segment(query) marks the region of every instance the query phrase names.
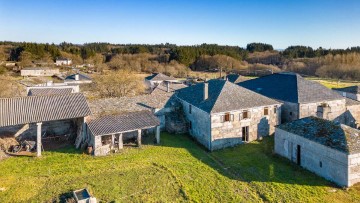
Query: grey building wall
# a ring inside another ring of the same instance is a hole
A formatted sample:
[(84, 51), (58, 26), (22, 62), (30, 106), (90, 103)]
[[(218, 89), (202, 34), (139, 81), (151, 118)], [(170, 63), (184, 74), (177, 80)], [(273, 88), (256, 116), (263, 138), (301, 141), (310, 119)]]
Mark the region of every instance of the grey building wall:
[(283, 103), (281, 107), (281, 122), (283, 123), (291, 121), (298, 119), (299, 119), (299, 105), (298, 103), (284, 102)]
[[(280, 124), (281, 109), (280, 105), (276, 105), (266, 106), (269, 110), (269, 115), (264, 115), (264, 110), (265, 106), (253, 108), (227, 112), (215, 114), (211, 114), (211, 123), (212, 145), (211, 143), (212, 150), (220, 149), (226, 147), (231, 146), (242, 143), (242, 139), (244, 135), (242, 133), (242, 128), (248, 126), (249, 128), (249, 135), (248, 142), (253, 141), (265, 136), (267, 136), (274, 133), (276, 125)], [(225, 113), (229, 113), (233, 116), (233, 121), (223, 122), (221, 121), (221, 117), (225, 115)], [(242, 119), (241, 116), (242, 112), (246, 110), (250, 113), (250, 118), (246, 119)], [(276, 113), (274, 112), (276, 107)]]
[(207, 148), (211, 150), (211, 133), (210, 128), (211, 130), (210, 114), (195, 107), (195, 106), (191, 105), (191, 113), (189, 112), (190, 104), (184, 101), (180, 100), (186, 118), (189, 123), (191, 122), (191, 129), (189, 129), (189, 134), (193, 137), (199, 142)]
[[(309, 170), (326, 179), (334, 182), (341, 186), (350, 186), (349, 181), (348, 165), (349, 161), (348, 159), (348, 155), (339, 151), (330, 148), (315, 142), (309, 140), (297, 135), (288, 132), (278, 128), (276, 128), (275, 133), (275, 143), (274, 148), (276, 153), (296, 163), (297, 161), (297, 146), (300, 145), (300, 166), (301, 166)], [(360, 176), (358, 174), (357, 176), (353, 175), (353, 181), (358, 180)], [(357, 158), (356, 163), (360, 161), (360, 157), (355, 157)]]
[(327, 101), (323, 101), (314, 103), (300, 104), (299, 107), (300, 111), (299, 112), (299, 118), (303, 118), (311, 116), (318, 116), (319, 118), (319, 107), (324, 104), (328, 105), (330, 109), (330, 113), (324, 114), (323, 117), (325, 119), (337, 121), (341, 123), (344, 123), (344, 115), (343, 115), (346, 111), (346, 104), (345, 99), (341, 99), (339, 100)]
[[(344, 114), (346, 111), (346, 104), (345, 99), (339, 99), (341, 100), (325, 101), (310, 103), (303, 103), (299, 104), (297, 103), (283, 102), (282, 109), (282, 123), (283, 123), (303, 118), (311, 116), (315, 116), (320, 117), (324, 116), (325, 119), (337, 121), (341, 123), (345, 123), (345, 119)], [(319, 114), (320, 109), (319, 108), (322, 104), (326, 104), (328, 105), (330, 109), (330, 113)]]

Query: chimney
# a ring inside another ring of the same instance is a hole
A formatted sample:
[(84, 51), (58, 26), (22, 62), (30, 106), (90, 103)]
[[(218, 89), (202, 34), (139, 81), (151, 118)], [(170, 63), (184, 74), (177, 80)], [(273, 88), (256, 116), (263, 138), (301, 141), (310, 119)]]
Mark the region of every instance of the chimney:
[(79, 74), (77, 72), (75, 75), (75, 80), (78, 81), (79, 79)]
[(208, 98), (208, 83), (206, 82), (204, 82), (204, 100), (207, 100)]
[(167, 92), (170, 92), (170, 82), (166, 82)]

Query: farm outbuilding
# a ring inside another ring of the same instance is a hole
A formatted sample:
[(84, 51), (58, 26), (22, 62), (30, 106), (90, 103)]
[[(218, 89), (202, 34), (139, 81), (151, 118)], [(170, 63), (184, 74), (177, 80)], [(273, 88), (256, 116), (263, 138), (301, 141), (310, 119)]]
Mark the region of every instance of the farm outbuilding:
[(84, 131), (85, 121), (85, 117), (89, 116), (91, 112), (84, 95), (80, 93), (75, 93), (71, 94), (52, 95), (8, 98), (0, 98), (0, 135), (10, 135), (19, 138), (34, 139), (37, 143), (37, 156), (41, 156), (41, 149), (42, 139), (47, 136), (76, 136), (76, 138), (80, 137)]
[(140, 111), (136, 112), (132, 112), (124, 114), (103, 116), (103, 117), (93, 120), (88, 123), (88, 133), (84, 139), (85, 139), (89, 146), (93, 148), (93, 152), (94, 156), (98, 156), (107, 155), (112, 149), (117, 150), (123, 148), (123, 141), (128, 139), (135, 138), (138, 146), (141, 146), (141, 137), (143, 132), (152, 131), (150, 132), (156, 131), (156, 142), (159, 143), (160, 141), (160, 123), (158, 119), (154, 114), (149, 111)]
[(317, 174), (339, 185), (348, 187), (360, 181), (360, 130), (355, 129), (341, 124), (337, 124), (332, 121), (330, 121), (315, 117), (309, 117), (283, 124), (276, 127), (275, 136), (275, 152), (280, 155)]

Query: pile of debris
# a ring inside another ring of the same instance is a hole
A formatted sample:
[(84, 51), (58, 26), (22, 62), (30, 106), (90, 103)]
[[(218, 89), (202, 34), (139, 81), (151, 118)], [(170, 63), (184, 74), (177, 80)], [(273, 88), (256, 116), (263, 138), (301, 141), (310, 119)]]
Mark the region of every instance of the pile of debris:
[(36, 150), (36, 142), (27, 140), (19, 141), (15, 138), (11, 136), (1, 136), (0, 139), (0, 160), (9, 157), (9, 155), (31, 155), (31, 152)]
[(19, 144), (15, 138), (10, 136), (1, 136), (0, 139), (0, 160), (7, 158), (9, 156), (4, 152), (6, 152), (12, 147), (10, 146), (15, 146), (19, 145)]

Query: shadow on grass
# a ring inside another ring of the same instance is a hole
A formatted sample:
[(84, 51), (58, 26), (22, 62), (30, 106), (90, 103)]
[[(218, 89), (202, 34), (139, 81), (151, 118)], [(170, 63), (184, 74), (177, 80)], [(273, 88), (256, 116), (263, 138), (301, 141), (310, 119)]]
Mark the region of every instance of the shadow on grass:
[(213, 168), (223, 175), (231, 179), (248, 182), (267, 182), (299, 185), (312, 186), (327, 186), (336, 187), (336, 185), (294, 164), (288, 160), (273, 153), (274, 140), (273, 137), (265, 137), (262, 141), (258, 141), (240, 145), (233, 147), (210, 152), (187, 135), (171, 135), (163, 132), (162, 137), (162, 146), (180, 148), (184, 148), (192, 154), (196, 158)]

